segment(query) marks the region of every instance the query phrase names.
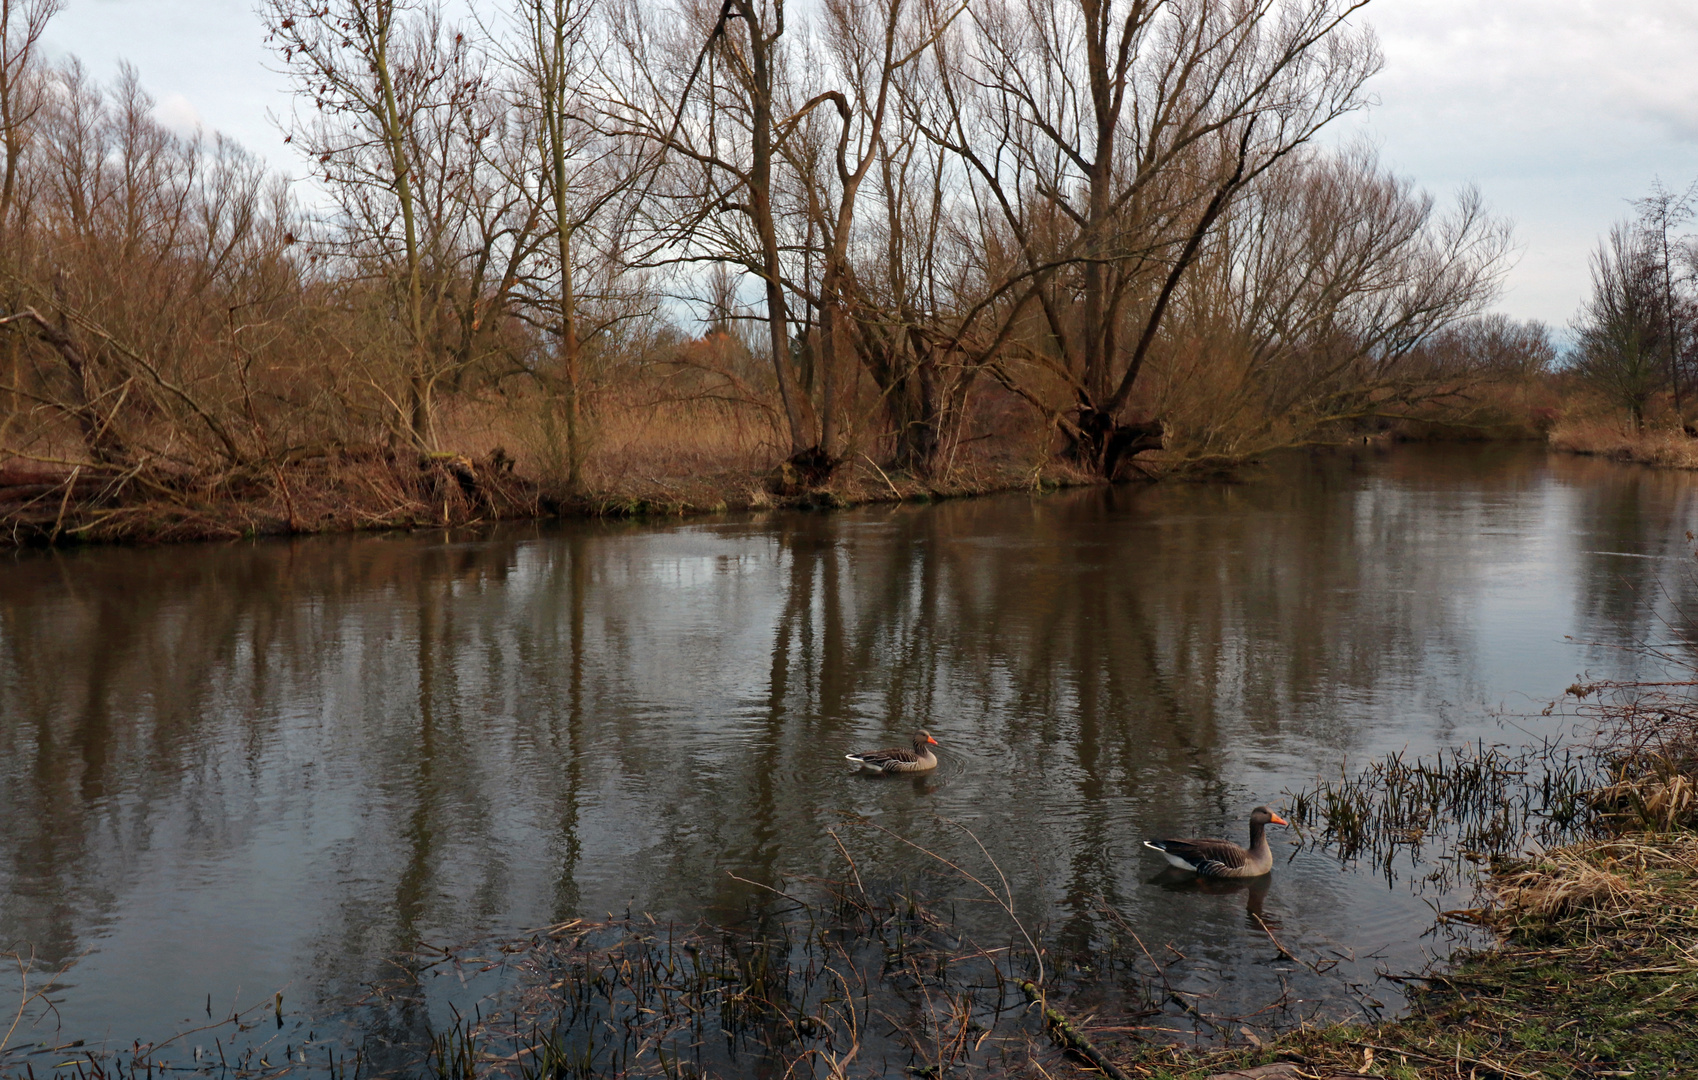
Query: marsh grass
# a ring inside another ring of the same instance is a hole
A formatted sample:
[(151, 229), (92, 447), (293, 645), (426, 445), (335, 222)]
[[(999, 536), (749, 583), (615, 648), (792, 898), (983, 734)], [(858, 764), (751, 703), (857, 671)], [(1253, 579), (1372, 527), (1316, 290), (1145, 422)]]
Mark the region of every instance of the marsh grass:
[(1553, 844), (1576, 834), (1589, 821), (1604, 770), (1601, 758), (1586, 748), (1549, 740), (1519, 747), (1486, 743), (1483, 739), (1422, 758), (1399, 751), (1369, 762), (1352, 773), (1342, 766), (1338, 775), (1285, 794), (1290, 818), (1302, 839), (1333, 851), (1344, 862), (1367, 862), (1390, 881), (1403, 869), (1420, 871), (1429, 883), (1448, 888), (1468, 879), (1471, 865), (1520, 851), (1530, 840)]
[(1658, 1080), (1698, 1075), (1698, 834), (1686, 832), (1610, 837), (1584, 841), (1500, 868), (1489, 879), (1496, 901), (1478, 914), (1502, 936), (1497, 947), (1463, 954), (1444, 970), (1423, 975), (1408, 1018), (1380, 1025), (1333, 1025), (1295, 1030), (1260, 1050), (1199, 1053), (1181, 1048), (1154, 1050), (1121, 1065), (1159, 1077), (1197, 1077), (1274, 1061), (1295, 1062), (1313, 1076), (1351, 1068), (1401, 1080), (1560, 1080), (1632, 1076)]
[[(1300, 1075), (1337, 1075), (1345, 1069), (1404, 1080), (1579, 1080), (1584, 1077), (1676, 1078), (1698, 1075), (1698, 837), (1693, 783), (1698, 776), (1698, 680), (1578, 683), (1545, 712), (1574, 720), (1577, 739), (1514, 749), (1477, 743), (1422, 762), (1394, 755), (1291, 795), (1292, 819), (1304, 821), (1308, 837), (1347, 859), (1365, 859), (1390, 874), (1400, 851), (1428, 846), (1441, 886), (1473, 881), (1480, 903), (1441, 916), (1478, 924), (1496, 935), (1492, 947), (1460, 951), (1443, 967), (1402, 978), (1413, 985), (1410, 1015), (1388, 1023), (1302, 1026), (1252, 1052), (1166, 1046), (1120, 1062), (1123, 1068), (1156, 1077), (1200, 1077), (1280, 1061), (1296, 1064)], [(1683, 660), (1647, 647), (1641, 653), (1679, 665)]]

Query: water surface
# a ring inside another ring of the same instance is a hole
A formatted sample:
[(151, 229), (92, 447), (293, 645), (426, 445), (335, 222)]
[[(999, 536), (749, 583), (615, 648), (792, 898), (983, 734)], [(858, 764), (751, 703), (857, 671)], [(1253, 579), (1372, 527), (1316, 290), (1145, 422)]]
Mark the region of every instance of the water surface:
[[(1091, 936), (1099, 903), (1191, 958), (1190, 984), (1248, 1012), (1296, 977), (1246, 915), (1247, 893), (1201, 894), (1164, 888), (1144, 836), (1242, 833), (1250, 807), (1380, 752), (1522, 737), (1494, 714), (1535, 712), (1581, 674), (1618, 674), (1631, 659), (1619, 646), (1680, 635), (1665, 624), (1691, 587), (1692, 477), (1514, 448), (1410, 448), (1285, 460), (1245, 483), (1185, 484), (651, 524), (597, 522), (438, 534), (17, 554), (0, 568), (0, 939), (64, 975), (26, 1043), (152, 1039), (194, 1017), (284, 994), (293, 1011), (327, 1011), (404, 967), (413, 948), (629, 909), (682, 920), (731, 917), (767, 902), (756, 887), (837, 868), (831, 829), (859, 814), (904, 837), (962, 850), (943, 818), (971, 827), (1011, 879), (1020, 911), (1059, 945)], [(1418, 968), (1444, 943), (1429, 936), (1431, 896), (1275, 837), (1279, 862), (1262, 905), (1290, 946), (1345, 957), (1349, 981)], [(926, 781), (865, 779), (847, 772), (842, 753), (902, 741), (921, 726), (943, 743), (943, 767)], [(923, 857), (864, 828), (853, 834), (863, 871), (899, 883)], [(1370, 991), (1395, 1009), (1395, 985)]]

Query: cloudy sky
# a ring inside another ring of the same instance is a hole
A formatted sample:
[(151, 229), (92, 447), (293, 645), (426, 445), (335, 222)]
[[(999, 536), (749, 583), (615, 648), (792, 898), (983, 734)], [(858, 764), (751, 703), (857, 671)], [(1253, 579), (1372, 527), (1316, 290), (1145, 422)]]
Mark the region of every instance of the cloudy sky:
[[(1372, 0), (1364, 16), (1379, 32), (1388, 63), (1372, 86), (1380, 104), (1335, 136), (1370, 138), (1390, 165), (1443, 197), (1469, 182), (1478, 185), (1495, 211), (1514, 220), (1521, 254), (1499, 307), (1517, 317), (1567, 324), (1586, 290), (1586, 254), (1611, 221), (1630, 212), (1628, 200), (1645, 192), (1656, 177), (1681, 189), (1698, 177), (1698, 3), (1687, 0)], [(266, 115), (287, 109), (283, 80), (274, 72), (251, 0), (70, 0), (49, 33), (53, 51), (79, 55), (97, 76), (108, 77), (121, 59), (133, 63), (158, 101), (161, 118), (178, 127), (201, 125), (231, 134), (281, 168), (295, 165)]]

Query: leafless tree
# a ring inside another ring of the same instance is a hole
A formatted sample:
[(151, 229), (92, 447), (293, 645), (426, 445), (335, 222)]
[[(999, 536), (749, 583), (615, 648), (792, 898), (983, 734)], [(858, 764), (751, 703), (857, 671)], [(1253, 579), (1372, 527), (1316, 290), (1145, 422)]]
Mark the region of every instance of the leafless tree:
[[(1446, 327), (1478, 314), (1495, 295), (1512, 251), (1508, 224), (1488, 214), (1476, 191), (1465, 190), (1450, 214), (1438, 214), (1433, 198), (1380, 168), (1371, 150), (1294, 153), (1270, 169), (1223, 216), (1217, 235), (1200, 249), (1192, 283), (1178, 299), (1159, 407), (1174, 414), (1190, 408), (1181, 433), (1191, 454), (1245, 454), (1370, 418), (1393, 419), (1416, 405), (1459, 390), (1458, 373), (1409, 360), (1419, 345)], [(1206, 385), (1201, 392), (1183, 385), (1188, 378)]]
[(1575, 372), (1627, 413), (1635, 432), (1643, 428), (1646, 410), (1652, 398), (1667, 385), (1667, 370), (1661, 364), (1666, 326), (1659, 249), (1656, 236), (1630, 223), (1619, 223), (1596, 249), (1591, 260), (1592, 293), (1575, 323)]
[(0, 177), (0, 238), (6, 237), (6, 229), (12, 222), (23, 158), (36, 131), (38, 118), (44, 105), (44, 79), (38, 44), (49, 22), (64, 7), (64, 0), (0, 0), (0, 146), (4, 152), (3, 173)]
[(494, 100), (485, 64), (464, 30), (448, 22), (434, 0), (340, 0), (327, 4), (297, 0), (269, 0), (265, 8), (269, 34), (309, 111), (288, 121), (289, 139), (311, 162), (337, 202), (340, 215), (329, 238), (350, 264), (351, 274), (385, 282), (393, 294), (405, 371), (397, 416), (408, 439), (429, 450), (438, 444), (433, 400), (444, 382), (461, 376), (500, 322), (516, 282), (516, 269), (536, 229), (526, 213), (534, 208), (502, 180), (496, 160), (505, 113)]
[[(1327, 123), (1363, 104), (1362, 85), (1381, 63), (1373, 35), (1348, 21), (1363, 4), (1349, 0), (1231, 4), (1210, 0), (1163, 3), (1103, 0), (996, 0), (972, 9), (969, 29), (938, 41), (939, 91), (924, 120), (929, 136), (968, 163), (982, 202), (995, 208), (1014, 257), (990, 311), (1000, 324), (989, 345), (1003, 351), (1029, 308), (1042, 312), (1044, 341), (1026, 343), (1023, 358), (1065, 382), (1074, 399), (1070, 417), (1054, 414), (1081, 464), (1114, 476), (1123, 457), (1150, 442), (1150, 428), (1122, 420), (1168, 310), (1204, 242), (1233, 198)], [(1041, 399), (1028, 378), (1014, 381), (1036, 402)]]
[(52, 73), (57, 83), (38, 119), (28, 182), (36, 193), (24, 258), (7, 271), (15, 308), (3, 316), (12, 344), (30, 341), (29, 363), (18, 368), (8, 388), (32, 405), (36, 422), (6, 449), (59, 459), (71, 451), (62, 440), (61, 422), (69, 422), (88, 461), (144, 477), (240, 466), (254, 454), (236, 428), (237, 371), (230, 366), (237, 315), (255, 316), (282, 293), (293, 294), (294, 270), (280, 254), (289, 208), (253, 158), (226, 140), (185, 139), (161, 127), (133, 69), (123, 68), (113, 89), (101, 88), (73, 61)]
[(768, 349), (792, 458), (811, 463), (819, 455), (817, 429), (795, 373), (785, 254), (798, 248), (783, 233), (801, 217), (780, 204), (783, 143), (812, 108), (795, 108), (788, 65), (784, 0), (688, 0), (681, 8), (658, 17), (631, 3), (621, 9), (619, 34), (630, 63), (613, 110), (623, 131), (650, 140), (665, 150), (667, 160), (656, 183), (644, 187), (653, 235), (649, 257), (670, 262), (730, 262), (762, 281)]
[(1683, 297), (1677, 298), (1677, 292), (1684, 282), (1679, 274), (1678, 250), (1680, 242), (1675, 233), (1693, 218), (1698, 197), (1698, 180), (1678, 194), (1656, 180), (1649, 195), (1633, 202), (1639, 213), (1638, 227), (1652, 238), (1661, 282), (1663, 327), (1662, 337), (1667, 361), (1667, 370), (1676, 416), (1684, 429), (1685, 414), (1682, 402), (1682, 383), (1679, 371), (1683, 340), (1689, 332), (1680, 317)]
[(575, 492), (581, 484), (585, 453), (585, 345), (608, 330), (611, 322), (648, 314), (641, 300), (627, 292), (611, 306), (616, 280), (623, 277), (620, 235), (629, 217), (628, 192), (649, 173), (651, 162), (640, 143), (602, 129), (606, 69), (598, 60), (598, 53), (612, 46), (599, 4), (593, 0), (520, 0), (514, 10), (515, 40), (503, 47), (513, 75), (508, 85), (510, 107), (522, 120), (526, 148), (508, 179), (523, 190), (530, 175), (547, 242), (525, 272), (526, 300), (553, 341), (553, 369), (544, 379), (561, 388), (565, 430), (566, 486)]

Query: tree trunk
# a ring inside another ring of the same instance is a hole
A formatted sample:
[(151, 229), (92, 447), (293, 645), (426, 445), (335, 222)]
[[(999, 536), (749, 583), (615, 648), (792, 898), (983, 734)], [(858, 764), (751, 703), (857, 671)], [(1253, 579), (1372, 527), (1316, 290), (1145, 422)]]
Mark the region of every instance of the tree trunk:
[(1122, 478), (1123, 467), (1137, 454), (1146, 450), (1161, 449), (1165, 444), (1165, 425), (1159, 420), (1128, 424), (1118, 423), (1110, 413), (1087, 408), (1080, 409), (1077, 420), (1078, 434), (1070, 434), (1065, 456), (1096, 475), (1110, 481)]
[(740, 0), (735, 6), (748, 35), (753, 82), (750, 93), (752, 114), (752, 162), (749, 177), (750, 199), (749, 213), (758, 234), (762, 266), (758, 269), (764, 280), (769, 339), (776, 379), (787, 424), (792, 458), (800, 458), (813, 444), (791, 368), (787, 312), (783, 291), (780, 254), (771, 200), (771, 178), (774, 153), (772, 103), (773, 84), (768, 47), (784, 31), (781, 24), (769, 39), (756, 7), (750, 0)]

